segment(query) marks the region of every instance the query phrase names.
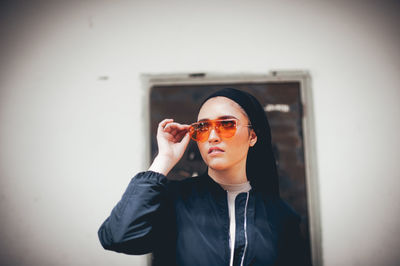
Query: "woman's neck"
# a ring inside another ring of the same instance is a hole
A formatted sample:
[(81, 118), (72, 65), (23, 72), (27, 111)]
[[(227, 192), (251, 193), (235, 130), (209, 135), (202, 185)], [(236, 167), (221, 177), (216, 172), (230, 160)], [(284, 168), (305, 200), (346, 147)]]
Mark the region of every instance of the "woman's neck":
[(232, 167), (228, 169), (224, 170), (216, 170), (209, 167), (208, 170), (208, 175), (216, 182), (220, 184), (240, 184), (244, 183), (248, 181), (245, 167)]

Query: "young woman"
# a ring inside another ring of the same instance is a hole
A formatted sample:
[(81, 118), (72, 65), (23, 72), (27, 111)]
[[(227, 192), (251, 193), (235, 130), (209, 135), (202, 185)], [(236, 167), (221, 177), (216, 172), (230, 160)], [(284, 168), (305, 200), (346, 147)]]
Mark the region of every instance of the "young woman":
[[(165, 119), (159, 124), (157, 132), (158, 154), (148, 171), (137, 174), (132, 180), (122, 198), (98, 231), (100, 241), (105, 249), (131, 254), (141, 254), (153, 252), (153, 265), (303, 265), (298, 215), (280, 199), (276, 166), (272, 151), (270, 129), (266, 115), (260, 103), (252, 95), (236, 89), (226, 88), (212, 94), (204, 101), (199, 112), (197, 122), (191, 125), (183, 125), (175, 122), (171, 119)], [(170, 181), (165, 177), (181, 158), (191, 138), (196, 141), (202, 157), (208, 168), (207, 172), (200, 176), (180, 181)]]

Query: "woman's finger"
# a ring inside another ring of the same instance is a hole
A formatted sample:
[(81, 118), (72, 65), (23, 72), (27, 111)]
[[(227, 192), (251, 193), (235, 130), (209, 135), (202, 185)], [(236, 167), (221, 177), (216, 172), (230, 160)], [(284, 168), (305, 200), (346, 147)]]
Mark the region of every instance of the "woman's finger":
[(179, 131), (182, 130), (187, 130), (190, 126), (188, 125), (180, 124), (176, 122), (169, 122), (171, 123), (167, 123), (164, 127), (164, 131), (168, 132), (172, 132), (169, 130), (174, 129)]
[(164, 131), (165, 130), (172, 128), (177, 128), (179, 124), (175, 122), (169, 122), (171, 123), (167, 123), (164, 127)]
[(187, 134), (188, 131), (186, 130), (181, 130), (175, 137), (179, 143), (180, 142), (181, 142), (183, 137)]
[(158, 126), (160, 128), (165, 128), (169, 122), (170, 123), (173, 122), (173, 119), (165, 119), (161, 121)]
[[(190, 127), (190, 125), (178, 123), (179, 122), (170, 122), (172, 123), (168, 123), (168, 125), (165, 125), (169, 127), (171, 126), (181, 129), (185, 128)], [(172, 121), (174, 120), (172, 119), (171, 119)]]
[(180, 141), (180, 146), (181, 144), (184, 148), (185, 150), (190, 140), (190, 136), (187, 131), (182, 137), (182, 139)]
[(179, 131), (180, 130), (186, 130), (190, 128), (190, 125), (184, 124), (178, 124)]

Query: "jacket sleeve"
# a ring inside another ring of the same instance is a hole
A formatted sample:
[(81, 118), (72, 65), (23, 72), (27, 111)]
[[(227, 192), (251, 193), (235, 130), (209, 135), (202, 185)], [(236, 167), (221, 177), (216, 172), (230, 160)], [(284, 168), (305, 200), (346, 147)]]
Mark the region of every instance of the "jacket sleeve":
[(306, 244), (301, 234), (300, 228), (300, 224), (301, 220), (299, 216), (295, 217), (292, 217), (284, 222), (283, 227), (282, 238), (280, 242), (280, 248), (279, 257), (277, 265), (284, 266), (290, 266), (294, 265), (301, 266), (309, 266), (311, 265), (309, 261), (307, 261), (305, 252), (306, 252), (305, 244)]
[(167, 180), (164, 175), (150, 171), (138, 173), (131, 181), (121, 199), (113, 209), (109, 217), (102, 224), (98, 232), (99, 239), (102, 245), (105, 249), (128, 254), (138, 255), (152, 252), (154, 248), (156, 231), (163, 219), (162, 215), (165, 211), (163, 202), (164, 202)]

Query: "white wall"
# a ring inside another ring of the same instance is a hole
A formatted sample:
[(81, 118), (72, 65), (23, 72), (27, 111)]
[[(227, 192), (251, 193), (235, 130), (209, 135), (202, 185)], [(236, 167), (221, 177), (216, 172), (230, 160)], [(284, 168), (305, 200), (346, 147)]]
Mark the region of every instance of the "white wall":
[(19, 265), (144, 265), (147, 258), (130, 256), (104, 251), (97, 240), (97, 229), (119, 199), (130, 179), (136, 172), (146, 168), (142, 104), (144, 91), (139, 76), (144, 73), (207, 72), (237, 73), (242, 72), (264, 73), (270, 70), (308, 70), (312, 75), (320, 190), (324, 265), (397, 265), (400, 260), (400, 193), (400, 167), (398, 162), (400, 157), (400, 59), (399, 2), (335, 1), (160, 1), (89, 1), (82, 3), (75, 1), (8, 3), (2, 1), (0, 15), (0, 230), (0, 256), (2, 264)]

